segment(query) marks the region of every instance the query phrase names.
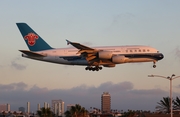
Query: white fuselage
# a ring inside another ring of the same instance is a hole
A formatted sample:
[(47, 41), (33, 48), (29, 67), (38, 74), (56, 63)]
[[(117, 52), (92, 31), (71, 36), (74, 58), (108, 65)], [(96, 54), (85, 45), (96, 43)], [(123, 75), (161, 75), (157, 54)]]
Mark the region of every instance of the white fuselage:
[[(106, 51), (109, 51), (113, 53), (113, 55), (117, 55), (124, 56), (127, 58), (125, 62), (123, 63), (138, 62), (145, 62), (158, 61), (158, 60), (154, 55), (155, 53), (155, 55), (159, 53), (159, 51), (154, 48), (147, 46), (138, 46), (134, 45), (136, 46), (116, 46), (98, 47), (94, 47), (94, 49)], [(54, 63), (70, 65), (84, 65), (88, 66), (89, 64), (87, 60), (85, 58), (81, 57), (79, 53), (78, 52), (79, 50), (75, 48), (60, 48), (56, 49), (53, 49), (41, 51), (35, 52), (39, 54), (45, 55), (45, 57), (35, 57), (29, 56), (25, 54), (22, 54), (23, 57), (34, 59), (42, 61), (50, 62)], [(101, 65), (105, 65), (108, 63), (102, 62)], [(117, 64), (119, 63), (114, 63)], [(121, 64), (120, 62), (119, 64)]]

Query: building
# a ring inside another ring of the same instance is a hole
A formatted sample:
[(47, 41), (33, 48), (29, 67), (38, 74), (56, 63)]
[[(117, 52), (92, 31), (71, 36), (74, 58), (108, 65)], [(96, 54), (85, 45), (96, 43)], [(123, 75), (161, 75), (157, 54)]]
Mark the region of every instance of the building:
[(7, 104), (0, 104), (0, 112), (5, 111), (7, 111)]
[(30, 113), (30, 102), (27, 102), (27, 113)]
[(0, 104), (0, 112), (4, 111), (8, 111), (9, 113), (10, 109), (10, 104)]
[(49, 103), (47, 103), (47, 108), (50, 108)]
[(63, 101), (59, 99), (60, 100), (52, 100), (52, 110), (54, 113), (55, 114), (58, 116), (63, 116), (64, 114), (64, 102)]
[(111, 97), (109, 93), (107, 92), (103, 92), (103, 94), (101, 96), (101, 109), (102, 113), (109, 113), (111, 110)]
[(68, 104), (67, 107), (68, 112), (70, 110), (72, 106), (75, 106), (75, 104)]
[(7, 110), (9, 113), (10, 109), (10, 104), (7, 104)]
[(22, 111), (20, 112), (25, 113), (25, 108), (23, 107), (19, 107), (19, 111)]
[(40, 111), (40, 104), (37, 105), (37, 110)]
[(44, 102), (44, 107), (46, 110), (47, 106), (47, 102)]

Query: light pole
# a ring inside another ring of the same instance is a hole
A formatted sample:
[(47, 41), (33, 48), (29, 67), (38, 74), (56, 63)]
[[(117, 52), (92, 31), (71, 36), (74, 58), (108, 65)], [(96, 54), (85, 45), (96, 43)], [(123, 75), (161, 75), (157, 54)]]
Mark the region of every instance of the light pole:
[(164, 78), (170, 80), (170, 111), (171, 117), (173, 117), (172, 110), (172, 80), (176, 79), (176, 78), (180, 78), (180, 76), (177, 76), (175, 77), (175, 74), (172, 74), (170, 78), (168, 75), (168, 77), (157, 75), (148, 75), (148, 77), (157, 77)]

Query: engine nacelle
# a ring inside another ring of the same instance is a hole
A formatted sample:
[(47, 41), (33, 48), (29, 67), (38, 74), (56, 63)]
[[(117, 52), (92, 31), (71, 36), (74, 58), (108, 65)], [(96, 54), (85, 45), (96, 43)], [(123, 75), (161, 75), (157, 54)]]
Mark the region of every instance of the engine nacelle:
[(112, 52), (108, 51), (102, 51), (98, 52), (98, 57), (101, 59), (111, 59), (112, 57)]
[(118, 64), (125, 63), (128, 58), (127, 58), (124, 56), (117, 55), (112, 57), (112, 62)]
[(102, 65), (105, 67), (115, 67), (115, 64), (110, 64), (108, 65)]

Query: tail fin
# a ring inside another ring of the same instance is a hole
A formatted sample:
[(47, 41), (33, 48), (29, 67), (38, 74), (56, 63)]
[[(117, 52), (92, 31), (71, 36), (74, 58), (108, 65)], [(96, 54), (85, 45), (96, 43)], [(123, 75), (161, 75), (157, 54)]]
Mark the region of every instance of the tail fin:
[(47, 44), (38, 34), (25, 23), (16, 23), (26, 43), (30, 51), (38, 51), (52, 49), (52, 47)]

